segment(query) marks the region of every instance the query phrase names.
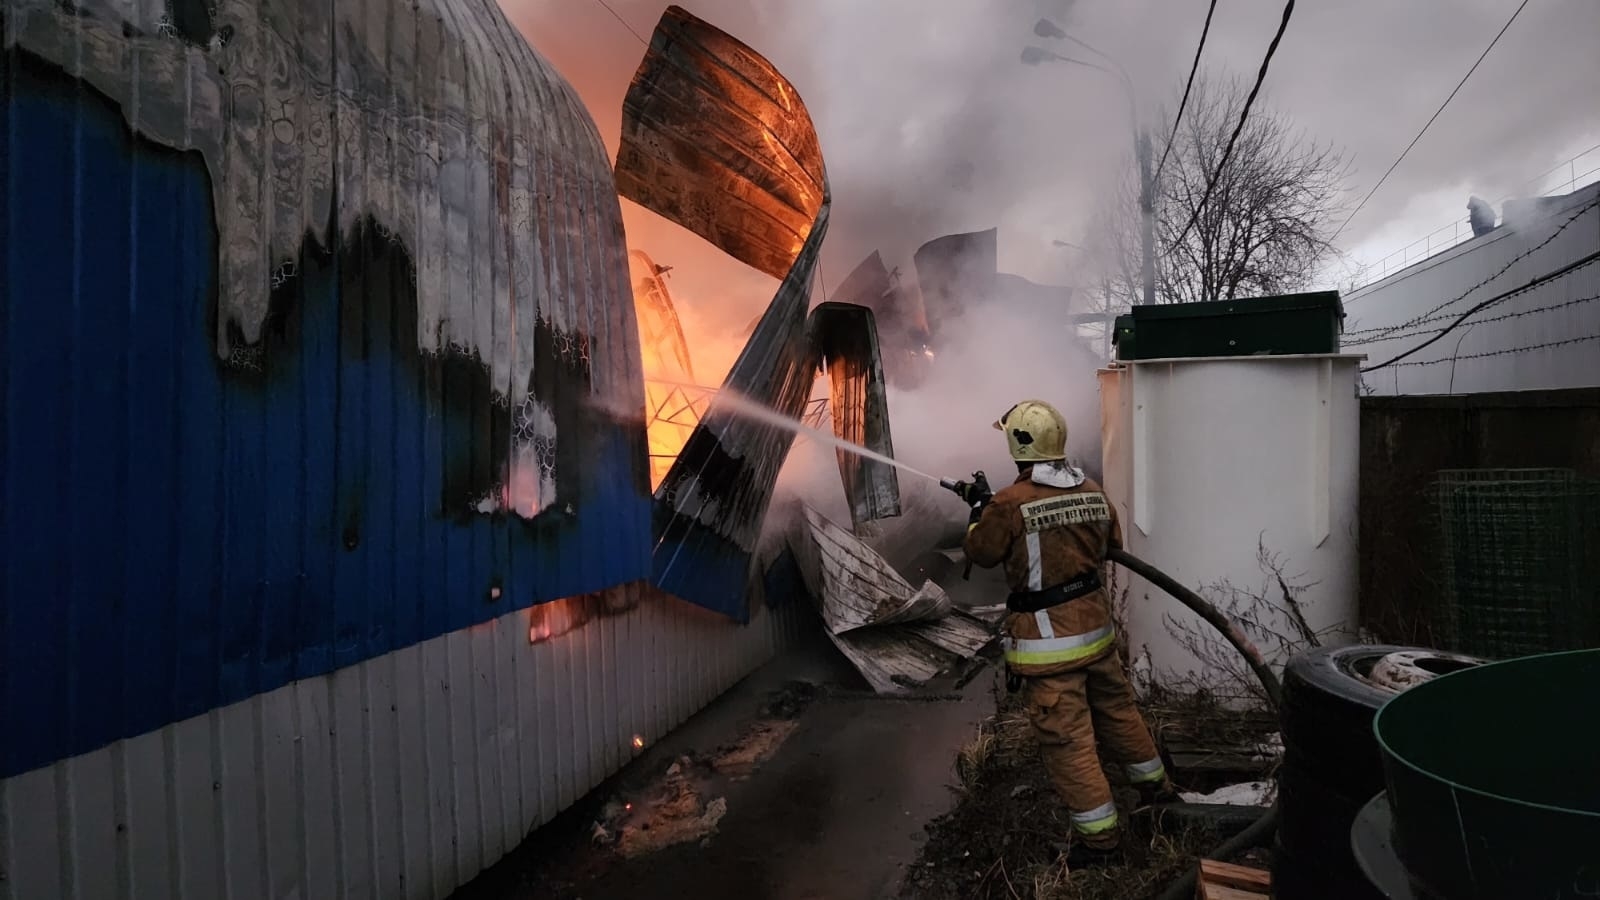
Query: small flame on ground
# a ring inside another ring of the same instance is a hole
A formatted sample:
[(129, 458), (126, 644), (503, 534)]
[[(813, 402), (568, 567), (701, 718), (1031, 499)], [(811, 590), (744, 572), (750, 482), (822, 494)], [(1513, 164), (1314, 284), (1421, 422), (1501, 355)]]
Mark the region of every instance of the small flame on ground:
[(642, 749), (644, 746), (644, 741), (642, 737), (638, 735), (634, 735), (632, 739), (632, 744), (635, 749)]
[(631, 811), (633, 807), (633, 803), (624, 803), (624, 811)]

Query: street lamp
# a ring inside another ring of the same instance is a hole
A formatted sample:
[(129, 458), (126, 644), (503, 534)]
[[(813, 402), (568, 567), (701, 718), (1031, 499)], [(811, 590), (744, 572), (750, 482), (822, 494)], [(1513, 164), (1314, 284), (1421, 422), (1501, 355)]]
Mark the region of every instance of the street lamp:
[(1151, 148), (1148, 136), (1140, 126), (1132, 82), (1126, 71), (1116, 59), (1083, 41), (1070, 35), (1048, 19), (1040, 19), (1033, 29), (1036, 36), (1069, 40), (1111, 63), (1114, 69), (1091, 62), (1062, 55), (1038, 46), (1024, 46), (1020, 61), (1028, 65), (1037, 65), (1048, 62), (1061, 62), (1095, 69), (1117, 77), (1124, 89), (1134, 141), (1134, 148), (1140, 174), (1140, 202), (1142, 222), (1142, 258), (1143, 305), (1154, 304), (1154, 187), (1151, 169)]

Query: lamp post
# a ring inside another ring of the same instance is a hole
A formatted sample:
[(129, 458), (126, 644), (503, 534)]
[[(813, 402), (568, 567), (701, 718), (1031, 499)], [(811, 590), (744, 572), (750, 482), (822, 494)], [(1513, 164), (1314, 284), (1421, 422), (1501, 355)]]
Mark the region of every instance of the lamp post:
[(1123, 67), (1113, 58), (1083, 41), (1069, 35), (1047, 19), (1041, 19), (1033, 29), (1037, 36), (1069, 40), (1106, 60), (1113, 68), (1088, 61), (1062, 55), (1038, 46), (1025, 46), (1021, 54), (1021, 61), (1028, 65), (1055, 62), (1084, 66), (1115, 76), (1123, 87), (1128, 106), (1130, 123), (1133, 135), (1135, 156), (1139, 170), (1142, 243), (1142, 304), (1154, 304), (1154, 187), (1151, 166), (1151, 146), (1148, 136), (1139, 124), (1132, 82)]

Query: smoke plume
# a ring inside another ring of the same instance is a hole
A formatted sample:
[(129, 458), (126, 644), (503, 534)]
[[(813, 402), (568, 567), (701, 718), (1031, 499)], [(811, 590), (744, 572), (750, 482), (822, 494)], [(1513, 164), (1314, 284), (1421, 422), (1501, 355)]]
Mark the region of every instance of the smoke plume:
[[(1118, 58), (1135, 59), (1159, 44), (1127, 6), (1078, 4), (1068, 0), (993, 0), (932, 4), (915, 0), (810, 0), (704, 0), (685, 7), (766, 55), (795, 85), (819, 130), (833, 193), (833, 215), (814, 301), (821, 301), (860, 260), (876, 249), (916, 296), (913, 252), (939, 235), (999, 227), (999, 268), (1044, 282), (1068, 284), (1087, 261), (1053, 241), (1083, 245), (1099, 187), (1130, 165), (1131, 138), (1126, 96), (1114, 77), (1083, 65), (1023, 65), (1022, 47), (1043, 42), (1032, 30), (1043, 15)], [(1068, 322), (1071, 307), (1019, 310), (987, 302), (941, 323), (936, 359), (915, 389), (891, 388), (889, 399), (896, 456), (919, 468), (952, 478), (985, 469), (996, 488), (1010, 481), (1014, 471), (993, 421), (1021, 398), (1046, 399), (1068, 415), (1074, 455), (1098, 459), (1098, 401), (1093, 357)], [(672, 270), (667, 277), (701, 383), (719, 383), (777, 283), (730, 259), (684, 230), (624, 201), (629, 242)], [(645, 48), (602, 5), (587, 0), (503, 0), (509, 16), (576, 86), (614, 154), (617, 144), (622, 96)], [(902, 473), (904, 543), (931, 546), (965, 524), (962, 504), (931, 482)], [(781, 482), (837, 521), (849, 522), (833, 449), (798, 440)], [(611, 0), (610, 8), (646, 40), (665, 3)], [(1135, 91), (1178, 75), (1147, 64), (1135, 73)], [(1065, 55), (1085, 56), (1065, 45), (1052, 44)]]

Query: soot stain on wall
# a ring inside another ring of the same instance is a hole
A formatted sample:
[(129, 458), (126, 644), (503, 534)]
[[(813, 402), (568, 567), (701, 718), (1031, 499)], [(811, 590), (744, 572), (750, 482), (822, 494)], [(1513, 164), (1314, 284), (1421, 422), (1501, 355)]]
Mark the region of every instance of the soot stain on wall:
[[(227, 356), (216, 361), (223, 382), (251, 391), (291, 390), (304, 373), (309, 303), (337, 302), (339, 362), (393, 359), (396, 380), (408, 380), (442, 423), (444, 454), (437, 514), (460, 521), (476, 515), (479, 501), (498, 492), (509, 477), (509, 452), (517, 441), (533, 445), (536, 458), (556, 476), (559, 503), (524, 523), (538, 534), (542, 520), (569, 516), (583, 501), (582, 479), (570, 476), (585, 466), (584, 448), (602, 426), (615, 424), (612, 415), (587, 403), (593, 368), (587, 335), (559, 333), (544, 317), (536, 321), (536, 367), (528, 379), (529, 394), (549, 411), (556, 425), (556, 442), (516, 428), (506, 389), (492, 383), (489, 366), (474, 352), (455, 344), (438, 353), (422, 353), (418, 337), (418, 301), (413, 257), (403, 242), (368, 216), (350, 235), (338, 234), (329, 222), (335, 246), (329, 249), (309, 231), (303, 235), (297, 259), (280, 267), (272, 285), (260, 340), (248, 344), (237, 325), (228, 326)], [(7, 66), (27, 66), (71, 104), (86, 96), (115, 108), (116, 101), (53, 64), (21, 48), (5, 53)], [(361, 542), (363, 482), (340, 481), (339, 541), (348, 550)], [(129, 139), (144, 149), (195, 158), (196, 171), (207, 171), (198, 151), (183, 151), (153, 141), (129, 129)], [(210, 344), (220, 316), (218, 284), (213, 283), (202, 331), (195, 337)], [(641, 463), (632, 474), (635, 483), (647, 482), (647, 472)], [(337, 380), (320, 388), (338, 392)], [(216, 234), (214, 209), (209, 227)], [(307, 380), (305, 390), (320, 389)]]

